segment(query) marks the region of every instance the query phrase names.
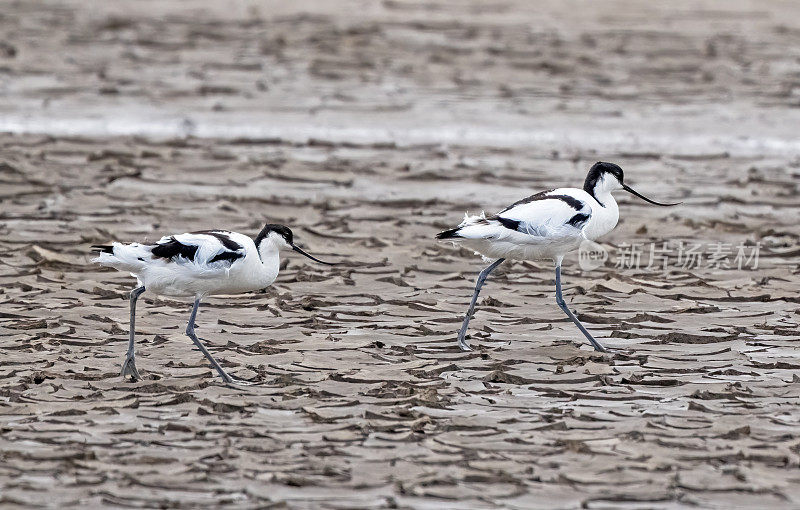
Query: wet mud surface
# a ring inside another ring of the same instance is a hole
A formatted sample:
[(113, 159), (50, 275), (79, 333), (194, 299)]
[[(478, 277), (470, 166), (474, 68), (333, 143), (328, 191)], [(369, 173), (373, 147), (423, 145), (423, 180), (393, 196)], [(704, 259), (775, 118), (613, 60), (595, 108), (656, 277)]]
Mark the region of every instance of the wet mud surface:
[[(603, 150), (588, 144), (422, 143), (298, 138), (90, 136), (55, 134), (0, 134), (0, 507), (261, 508), (793, 508), (800, 505), (800, 393), (798, 265), (800, 158), (782, 145), (756, 152), (758, 132), (742, 151), (631, 142), (625, 150)], [(236, 11), (160, 12), (92, 12), (68, 2), (34, 13), (26, 3), (10, 3), (1, 20), (15, 54), (4, 57), (4, 83), (19, 87), (0, 101), (3, 111), (40, 115), (45, 97), (54, 111), (126, 104), (188, 111), (202, 126), (217, 113), (313, 125), (341, 117), (343, 125), (377, 126), (395, 103), (408, 122), (424, 113), (479, 126), (477, 115), (542, 116), (564, 125), (596, 115), (613, 130), (656, 109), (695, 110), (706, 126), (726, 130), (723, 109), (771, 119), (770, 132), (791, 139), (779, 113), (796, 106), (791, 49), (800, 33), (775, 3), (757, 13), (735, 5), (694, 11), (695, 16), (625, 11), (644, 28), (635, 31), (607, 21), (609, 14), (585, 7), (570, 24), (568, 5), (513, 17), (515, 4), (468, 4), (469, 22), (442, 22), (458, 8), (391, 1), (347, 16), (328, 7), (312, 14)], [(551, 263), (507, 262), (487, 280), (470, 331), (474, 352), (459, 352), (454, 339), (483, 261), (472, 253), (433, 241), (434, 233), (458, 223), (464, 212), (493, 211), (538, 190), (582, 183), (587, 168), (599, 158), (621, 164), (628, 183), (647, 196), (684, 204), (666, 210), (620, 195), (621, 224), (602, 241), (611, 256), (604, 266), (583, 272), (574, 253), (564, 263), (566, 302), (611, 353), (595, 354), (555, 304)], [(145, 295), (139, 300), (137, 362), (145, 380), (133, 384), (118, 377), (127, 344), (129, 276), (90, 264), (89, 245), (116, 240), (157, 240), (161, 235), (221, 226), (254, 235), (266, 221), (288, 224), (307, 252), (342, 264), (326, 268), (289, 253), (277, 282), (260, 294), (208, 298), (197, 317), (197, 333), (230, 374), (256, 383), (239, 389), (223, 386), (183, 332), (191, 303)], [(760, 246), (758, 267), (709, 267), (709, 245)], [(666, 270), (646, 269), (650, 242), (704, 246), (702, 264), (693, 268), (673, 250), (666, 254)], [(617, 267), (630, 244), (644, 245), (641, 268)], [(73, 84), (45, 91), (47, 81)]]

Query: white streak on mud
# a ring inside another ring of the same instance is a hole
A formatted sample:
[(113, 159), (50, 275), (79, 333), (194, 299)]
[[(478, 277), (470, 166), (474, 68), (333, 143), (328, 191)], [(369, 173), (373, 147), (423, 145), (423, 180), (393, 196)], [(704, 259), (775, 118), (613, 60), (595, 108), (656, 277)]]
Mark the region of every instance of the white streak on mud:
[(423, 125), (406, 118), (390, 118), (385, 124), (373, 120), (329, 117), (324, 119), (303, 115), (276, 115), (267, 111), (257, 115), (193, 113), (189, 115), (157, 115), (108, 112), (102, 115), (26, 115), (13, 113), (0, 116), (0, 131), (18, 134), (44, 134), (56, 136), (138, 136), (151, 139), (188, 137), (230, 139), (276, 139), (296, 143), (318, 140), (327, 142), (365, 144), (394, 143), (400, 146), (435, 144), (467, 146), (553, 148), (610, 152), (662, 152), (684, 154), (702, 154), (725, 153), (736, 156), (781, 155), (800, 155), (800, 140), (773, 135), (770, 130), (753, 127), (745, 132), (704, 128), (707, 119), (687, 119), (682, 122), (634, 122), (626, 129), (624, 121), (600, 122), (588, 127), (584, 119), (552, 126), (517, 121), (513, 127), (503, 127), (494, 118), (485, 122), (457, 123), (447, 120)]

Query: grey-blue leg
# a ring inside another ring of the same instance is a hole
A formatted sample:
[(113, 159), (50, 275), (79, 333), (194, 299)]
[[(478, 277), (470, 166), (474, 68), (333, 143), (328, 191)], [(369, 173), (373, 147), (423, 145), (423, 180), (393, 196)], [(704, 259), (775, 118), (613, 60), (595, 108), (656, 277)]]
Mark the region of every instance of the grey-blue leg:
[(186, 334), (192, 339), (195, 344), (210, 362), (214, 368), (218, 371), (219, 374), (226, 383), (235, 383), (234, 379), (229, 376), (218, 363), (203, 345), (194, 332), (194, 326), (196, 317), (200, 303), (200, 298), (196, 298), (186, 330)]
[(144, 286), (133, 289), (130, 295), (130, 318), (129, 343), (126, 358), (122, 366), (121, 375), (124, 379), (125, 375), (130, 375), (132, 380), (136, 381), (141, 379), (135, 364), (135, 349), (134, 345), (135, 331), (135, 312), (137, 299), (146, 290)]
[(478, 276), (474, 293), (468, 310), (458, 336), (458, 344), (461, 349), (465, 351), (472, 350), (466, 341), (465, 337), (469, 322), (474, 312), (474, 310), (480, 290), (489, 274), (505, 260), (504, 258), (500, 258), (481, 271)]
[(556, 265), (556, 272), (555, 282), (556, 288), (556, 300), (558, 305), (575, 324), (590, 342), (597, 351), (604, 352), (608, 352), (586, 329), (582, 324), (569, 309), (564, 300), (562, 295), (561, 282), (561, 269), (560, 265)]

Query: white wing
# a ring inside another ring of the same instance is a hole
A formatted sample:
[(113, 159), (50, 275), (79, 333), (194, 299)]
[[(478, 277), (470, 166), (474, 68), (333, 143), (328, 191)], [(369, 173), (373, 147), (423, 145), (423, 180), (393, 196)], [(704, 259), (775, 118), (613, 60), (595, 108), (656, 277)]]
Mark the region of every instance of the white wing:
[(165, 265), (174, 264), (190, 270), (197, 276), (201, 277), (205, 276), (212, 277), (222, 272), (227, 272), (236, 263), (244, 258), (246, 254), (246, 247), (235, 233), (224, 231), (204, 231), (163, 237), (150, 248), (151, 261), (161, 261)]
[(506, 228), (536, 237), (543, 237), (554, 238), (578, 235), (590, 218), (592, 213), (591, 207), (581, 194), (582, 190), (565, 188), (540, 193), (527, 198), (516, 203), (490, 218), (498, 221)]

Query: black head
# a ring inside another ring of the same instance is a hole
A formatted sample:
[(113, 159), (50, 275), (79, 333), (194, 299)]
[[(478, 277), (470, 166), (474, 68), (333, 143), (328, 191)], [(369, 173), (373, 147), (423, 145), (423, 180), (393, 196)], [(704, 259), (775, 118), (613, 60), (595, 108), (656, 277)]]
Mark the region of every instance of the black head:
[(613, 176), (622, 186), (624, 177), (623, 171), (620, 166), (612, 163), (604, 162), (596, 162), (590, 169), (587, 175), (584, 185), (584, 190), (591, 195), (594, 196), (594, 191), (599, 181), (601, 181), (605, 175)]
[(266, 224), (257, 236), (255, 242), (256, 247), (260, 247), (260, 244), (270, 233), (275, 232), (283, 238), (288, 245), (293, 246), (293, 233), (288, 227), (278, 224)]
[(262, 242), (270, 236), (270, 234), (274, 233), (280, 236), (285, 242), (288, 247), (297, 252), (317, 262), (328, 265), (335, 265), (316, 258), (295, 245), (293, 241), (293, 233), (288, 227), (278, 224), (266, 224), (265, 226), (258, 235), (255, 240), (255, 244), (260, 253), (260, 251)]
[(584, 185), (584, 190), (597, 200), (602, 205), (597, 196), (598, 193), (607, 193), (616, 190), (622, 189), (652, 204), (662, 206), (668, 206), (679, 205), (676, 203), (660, 203), (652, 200), (640, 194), (624, 183), (624, 177), (622, 169), (616, 164), (605, 162), (597, 162), (592, 166), (587, 175)]

